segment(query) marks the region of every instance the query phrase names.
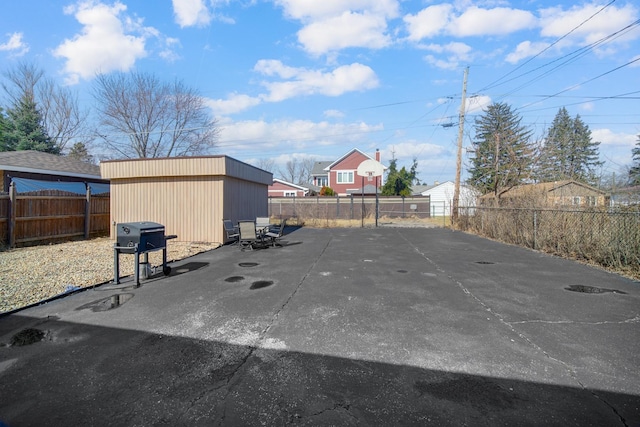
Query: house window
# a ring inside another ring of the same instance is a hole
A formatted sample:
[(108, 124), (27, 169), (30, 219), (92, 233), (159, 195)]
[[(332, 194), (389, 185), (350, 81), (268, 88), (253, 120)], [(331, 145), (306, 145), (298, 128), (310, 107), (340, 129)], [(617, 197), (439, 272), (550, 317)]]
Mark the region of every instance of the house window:
[(587, 205), (590, 206), (596, 206), (596, 197), (594, 196), (587, 196)]
[(340, 184), (347, 184), (354, 183), (354, 172), (352, 171), (338, 171), (337, 174), (337, 183)]
[(284, 197), (296, 197), (296, 192), (294, 191), (284, 191)]
[(576, 206), (580, 206), (581, 202), (581, 198), (576, 196), (577, 197), (573, 197), (572, 204), (572, 205)]
[(324, 176), (322, 177), (316, 177), (316, 185), (321, 187), (323, 186), (327, 186), (328, 184), (328, 177)]

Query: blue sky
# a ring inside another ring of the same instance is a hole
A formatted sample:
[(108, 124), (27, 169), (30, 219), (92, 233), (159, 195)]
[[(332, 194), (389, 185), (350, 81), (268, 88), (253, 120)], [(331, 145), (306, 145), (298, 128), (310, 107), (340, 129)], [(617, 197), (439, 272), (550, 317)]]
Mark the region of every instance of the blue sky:
[[(26, 0), (4, 2), (0, 19), (0, 67), (3, 72), (21, 62), (34, 63), (59, 82), (77, 90), (81, 102), (91, 106), (91, 84), (97, 73), (134, 70), (152, 73), (166, 81), (179, 78), (205, 96), (221, 128), (219, 144), (211, 154), (225, 154), (250, 163), (269, 158), (281, 166), (293, 157), (333, 161), (355, 147), (371, 155), (379, 148), (385, 166), (394, 155), (402, 166), (417, 157), (419, 178), (426, 183), (455, 179), (458, 125), (464, 70), (469, 67), (463, 147), (470, 147), (475, 117), (491, 102), (508, 102), (540, 138), (560, 108), (566, 107), (571, 116), (580, 115), (599, 145), (604, 174), (621, 173), (631, 162), (631, 152), (640, 131), (640, 6), (634, 1), (569, 2), (547, 1), (463, 1), (451, 2), (400, 0), (164, 0), (76, 1)], [(463, 168), (469, 164), (469, 154), (464, 151)]]

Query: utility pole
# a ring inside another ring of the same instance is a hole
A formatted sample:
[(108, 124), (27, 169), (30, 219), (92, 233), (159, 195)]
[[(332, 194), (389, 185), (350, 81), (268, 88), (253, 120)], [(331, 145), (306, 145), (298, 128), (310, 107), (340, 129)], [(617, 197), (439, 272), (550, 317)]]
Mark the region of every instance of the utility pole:
[(459, 117), (459, 126), (457, 146), (456, 176), (455, 180), (452, 213), (452, 224), (455, 224), (458, 217), (458, 212), (460, 193), (461, 166), (462, 158), (462, 147), (464, 127), (465, 108), (466, 98), (466, 90), (469, 67), (466, 67), (464, 73), (462, 95)]

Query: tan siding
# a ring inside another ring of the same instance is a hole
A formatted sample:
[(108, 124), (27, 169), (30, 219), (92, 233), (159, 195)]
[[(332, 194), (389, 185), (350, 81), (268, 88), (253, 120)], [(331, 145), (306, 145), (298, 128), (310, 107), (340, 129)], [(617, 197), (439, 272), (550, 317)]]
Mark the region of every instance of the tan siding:
[(102, 178), (115, 179), (153, 177), (208, 176), (228, 176), (269, 185), (272, 181), (272, 174), (268, 172), (226, 156), (210, 156), (204, 157), (167, 158), (159, 159), (142, 159), (122, 161), (107, 161), (100, 164)]
[(177, 234), (179, 241), (193, 241), (222, 242), (221, 218), (217, 219), (216, 211), (222, 206), (221, 196), (222, 192), (222, 177), (183, 177), (179, 180), (163, 177), (150, 179), (122, 180), (112, 183), (111, 203), (112, 221), (116, 222), (151, 221), (165, 225), (167, 234)]
[(224, 236), (222, 219), (240, 220), (264, 216), (268, 213), (268, 185), (272, 183), (272, 174), (226, 156), (137, 160), (102, 162), (101, 173), (111, 179), (111, 222), (153, 221), (165, 225), (167, 234), (176, 234), (179, 241), (199, 241), (223, 244)]

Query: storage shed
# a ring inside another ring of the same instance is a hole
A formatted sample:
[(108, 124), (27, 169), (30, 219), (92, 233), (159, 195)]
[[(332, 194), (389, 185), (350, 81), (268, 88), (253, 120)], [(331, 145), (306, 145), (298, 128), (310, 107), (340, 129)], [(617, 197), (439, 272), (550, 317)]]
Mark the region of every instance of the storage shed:
[(112, 224), (124, 222), (151, 221), (165, 225), (166, 234), (178, 236), (178, 241), (224, 243), (225, 237), (222, 220), (229, 219), (234, 222), (268, 215), (268, 187), (273, 181), (271, 173), (227, 156), (213, 156), (103, 161), (100, 165), (102, 178), (111, 179), (111, 216)]

